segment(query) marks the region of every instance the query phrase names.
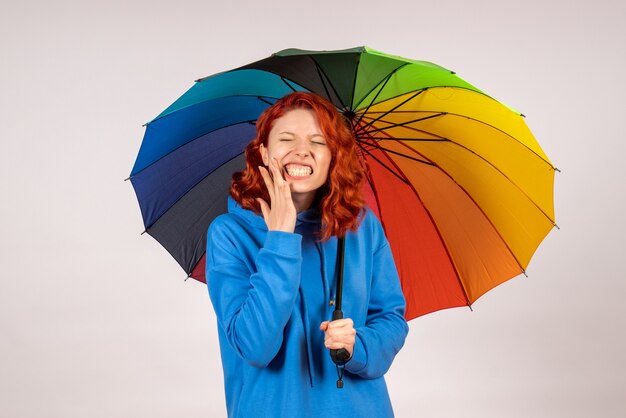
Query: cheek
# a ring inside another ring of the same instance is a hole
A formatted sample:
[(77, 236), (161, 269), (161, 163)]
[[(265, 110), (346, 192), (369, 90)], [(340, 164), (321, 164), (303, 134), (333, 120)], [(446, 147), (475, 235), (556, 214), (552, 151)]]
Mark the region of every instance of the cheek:
[(322, 164), (320, 164), (319, 168), (321, 168), (321, 173), (322, 173), (324, 177), (324, 181), (326, 181), (327, 180), (330, 173), (330, 167), (331, 159), (330, 155), (323, 160)]
[(328, 151), (325, 156), (324, 162), (324, 166), (327, 173), (328, 172), (332, 161), (332, 156), (330, 152), (331, 151)]
[(288, 151), (284, 149), (284, 147), (277, 146), (273, 146), (266, 149), (266, 154), (269, 160), (270, 160), (274, 158), (276, 159), (280, 162), (282, 158), (284, 158)]

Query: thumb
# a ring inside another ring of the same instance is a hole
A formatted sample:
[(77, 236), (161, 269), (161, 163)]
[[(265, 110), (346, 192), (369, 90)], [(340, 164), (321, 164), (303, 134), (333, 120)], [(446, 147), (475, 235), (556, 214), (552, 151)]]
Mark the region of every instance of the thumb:
[(329, 321), (325, 321), (320, 324), (320, 330), (322, 331), (326, 331), (328, 327)]

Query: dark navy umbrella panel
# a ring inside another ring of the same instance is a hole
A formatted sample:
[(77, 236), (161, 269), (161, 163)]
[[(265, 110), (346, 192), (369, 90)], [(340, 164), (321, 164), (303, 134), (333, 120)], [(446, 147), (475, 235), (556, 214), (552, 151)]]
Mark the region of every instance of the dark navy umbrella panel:
[(207, 176), (158, 219), (156, 223), (147, 229), (148, 234), (155, 238), (173, 257), (186, 272), (190, 272), (204, 254), (206, 249), (206, 233), (209, 225), (215, 217), (227, 211), (227, 202), (225, 198), (228, 194), (233, 173), (241, 170), (245, 167), (244, 154), (242, 154), (224, 164)]
[(205, 177), (213, 172), (227, 161), (242, 153), (246, 146), (254, 137), (256, 132), (254, 123), (245, 122), (240, 124), (229, 126), (206, 134), (193, 141), (188, 143), (149, 166), (131, 179), (136, 192), (144, 222), (146, 228), (151, 227), (159, 218), (163, 214)]

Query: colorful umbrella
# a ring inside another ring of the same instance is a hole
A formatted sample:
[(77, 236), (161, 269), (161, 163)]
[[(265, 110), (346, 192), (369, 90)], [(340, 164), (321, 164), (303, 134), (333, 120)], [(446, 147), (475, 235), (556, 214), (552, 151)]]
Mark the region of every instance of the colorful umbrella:
[(167, 249), (189, 276), (204, 282), (204, 257), (207, 227), (216, 216), (226, 211), (226, 199), (232, 173), (243, 168), (243, 150), (255, 133), (254, 123), (261, 112), (279, 98), (293, 91), (311, 91), (330, 99), (352, 124), (369, 180), (365, 187), (368, 204), (382, 222), (396, 261), (407, 302), (407, 319), (445, 308), (472, 305), (481, 295), (512, 277), (524, 273), (533, 253), (554, 224), (553, 183), (555, 170), (519, 114), (456, 76), (453, 72), (431, 63), (396, 57), (364, 47), (336, 51), (308, 51), (288, 49), (246, 66), (198, 80), (189, 90), (147, 125), (145, 135), (130, 177), (140, 205), (146, 231)]

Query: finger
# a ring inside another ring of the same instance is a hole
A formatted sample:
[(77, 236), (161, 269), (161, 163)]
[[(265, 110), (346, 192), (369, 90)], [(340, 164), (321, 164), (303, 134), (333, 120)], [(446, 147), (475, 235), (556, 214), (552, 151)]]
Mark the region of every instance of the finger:
[(327, 330), (325, 337), (334, 341), (350, 341), (354, 339), (356, 335), (356, 330), (353, 328), (339, 328), (341, 329)]
[(262, 166), (258, 166), (259, 170), (268, 189), (273, 188), (274, 184), (271, 173), (270, 172), (271, 168), (267, 168)]
[(332, 343), (334, 342), (349, 343), (354, 343), (354, 342), (356, 338), (356, 333), (352, 332), (342, 333), (332, 333), (326, 332), (325, 335), (325, 341), (328, 341)]
[(272, 201), (274, 200), (274, 188), (275, 186), (273, 181), (268, 170), (264, 167), (258, 166), (260, 167), (258, 167), (269, 194)]
[(349, 341), (347, 340), (343, 341), (345, 340), (337, 341), (339, 340), (327, 339), (329, 340), (325, 340), (325, 347), (329, 349), (339, 349), (344, 348), (348, 350), (350, 353), (353, 348), (355, 341), (353, 340)]
[(275, 169), (277, 173), (279, 178), (284, 181), (283, 170), (283, 168), (280, 162), (275, 158), (272, 159), (273, 166)]
[(351, 350), (354, 345), (354, 341), (351, 342), (347, 341), (340, 341), (329, 339), (330, 340), (325, 340), (324, 344), (326, 348), (333, 349), (350, 348)]
[(277, 187), (277, 188), (281, 188), (285, 183), (285, 181), (280, 164), (276, 158), (273, 158), (270, 164), (270, 168), (272, 171), (274, 183)]
[(322, 331), (326, 331), (328, 327), (329, 321), (323, 321), (320, 325), (320, 330)]
[(339, 344), (343, 344), (354, 345), (356, 340), (356, 330), (353, 328), (339, 328), (341, 329), (329, 330), (325, 332), (324, 340), (326, 347), (333, 346)]
[(353, 327), (353, 320), (350, 318), (344, 318), (332, 321), (331, 321), (329, 325), (329, 329), (344, 328), (346, 327), (351, 328)]
[(275, 197), (280, 198), (291, 201), (291, 191), (290, 182), (286, 180), (283, 176), (283, 170), (278, 160), (274, 158), (271, 162), (270, 169), (272, 170), (275, 190)]

